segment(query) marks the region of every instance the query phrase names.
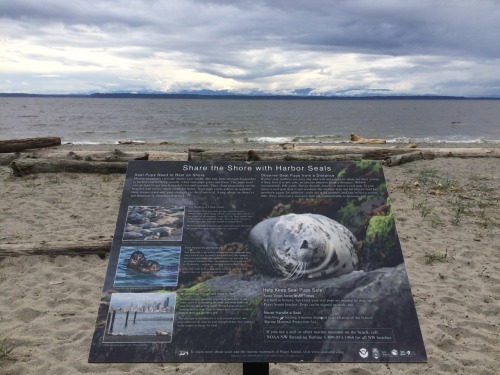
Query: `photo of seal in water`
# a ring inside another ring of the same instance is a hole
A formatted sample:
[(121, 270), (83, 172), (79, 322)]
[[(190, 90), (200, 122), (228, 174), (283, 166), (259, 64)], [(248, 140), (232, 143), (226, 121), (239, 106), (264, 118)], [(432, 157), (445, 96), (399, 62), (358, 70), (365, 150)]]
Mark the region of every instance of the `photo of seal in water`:
[(130, 256), (127, 262), (128, 267), (139, 272), (146, 273), (154, 273), (160, 271), (160, 264), (153, 260), (148, 260), (145, 256), (143, 252), (139, 251), (134, 251)]
[(157, 273), (160, 269), (160, 264), (157, 262), (153, 260), (147, 260), (145, 263), (138, 268), (138, 271), (144, 273)]
[(127, 266), (132, 269), (136, 269), (136, 270), (144, 264), (146, 260), (146, 258), (143, 252), (139, 251), (134, 251), (130, 256), (129, 260), (128, 258)]
[(114, 283), (114, 287), (139, 287), (160, 287), (173, 286), (177, 285), (178, 279), (180, 256), (181, 248), (177, 246), (121, 246)]
[(249, 242), (254, 268), (263, 273), (283, 277), (287, 279), (333, 277), (349, 273), (358, 267), (357, 241), (354, 235), (343, 225), (325, 216), (316, 214), (293, 214), (293, 213), (264, 220), (254, 226), (249, 235)]

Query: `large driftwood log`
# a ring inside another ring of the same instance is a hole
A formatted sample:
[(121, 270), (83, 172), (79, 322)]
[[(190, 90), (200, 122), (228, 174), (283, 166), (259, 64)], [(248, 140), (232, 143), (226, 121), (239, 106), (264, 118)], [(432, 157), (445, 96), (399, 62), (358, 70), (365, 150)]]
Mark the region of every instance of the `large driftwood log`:
[(149, 153), (145, 152), (124, 152), (118, 149), (111, 151), (72, 151), (68, 152), (56, 151), (45, 151), (32, 153), (30, 156), (32, 157), (48, 159), (66, 159), (90, 161), (115, 162), (126, 162), (132, 160), (149, 160)]
[(383, 139), (369, 139), (363, 138), (358, 135), (354, 133), (351, 133), (350, 138), (350, 143), (359, 144), (383, 144), (387, 142)]
[[(386, 165), (390, 166), (420, 159), (431, 159), (439, 157), (491, 157), (496, 158), (500, 157), (500, 148), (409, 148), (397, 146), (388, 147), (372, 146), (327, 145), (323, 146), (304, 146), (296, 145), (292, 147), (288, 144), (286, 147), (280, 146), (268, 147), (264, 149), (245, 151), (228, 151), (191, 149), (188, 154), (180, 153), (156, 151), (148, 152), (150, 160), (173, 160), (182, 161), (186, 160), (199, 161), (213, 160), (228, 161), (338, 161), (350, 160), (386, 160)], [(16, 176), (32, 173), (51, 173), (62, 172), (107, 174), (112, 173), (126, 173), (127, 162), (102, 162), (66, 159), (28, 158), (21, 158), (10, 162), (9, 166)], [(414, 153), (412, 157), (407, 156), (396, 159), (389, 159), (395, 156), (408, 154)]]
[(125, 173), (127, 168), (127, 162), (115, 162), (111, 163), (101, 162), (91, 162), (75, 160), (42, 159), (19, 159), (10, 163), (9, 166), (15, 176), (21, 176), (32, 173), (56, 173), (60, 172), (81, 173), (95, 173), (100, 174)]
[(112, 152), (106, 151), (71, 151), (69, 152), (57, 150), (43, 150), (39, 151), (31, 152), (10, 153), (0, 154), (0, 165), (9, 165), (13, 160), (20, 159), (46, 159), (79, 160), (88, 161), (111, 162), (126, 162), (132, 160), (169, 160), (186, 161), (188, 156), (187, 152), (152, 151), (146, 152), (126, 152), (126, 153), (116, 150)]
[(58, 151), (45, 151), (33, 153), (29, 155), (20, 154), (20, 158), (25, 157), (36, 157), (48, 159), (67, 159), (91, 161), (100, 161), (111, 162), (137, 160), (187, 160), (187, 152), (181, 152), (157, 151), (133, 152), (124, 152), (116, 148), (113, 152), (105, 151), (72, 151), (68, 152)]
[(17, 152), (22, 151), (27, 149), (42, 148), (46, 147), (59, 146), (61, 145), (61, 138), (57, 137), (38, 137), (36, 138), (13, 139), (9, 140), (0, 140), (0, 153), (6, 153)]
[(13, 256), (36, 255), (80, 255), (97, 254), (102, 255), (109, 252), (111, 247), (111, 241), (104, 241), (98, 242), (94, 241), (85, 244), (69, 242), (71, 243), (52, 242), (54, 243), (47, 242), (40, 244), (0, 244), (0, 258), (3, 258)]
[(384, 160), (384, 165), (391, 167), (391, 166), (395, 166), (399, 165), (418, 160), (421, 160), (425, 158), (423, 153), (420, 151), (417, 151), (413, 152), (399, 155), (395, 155), (388, 158)]
[(251, 161), (255, 160), (278, 161), (309, 161), (316, 160), (320, 161), (333, 160), (384, 160), (393, 156), (407, 154), (411, 151), (421, 153), (424, 159), (432, 159), (438, 157), (500, 157), (500, 149), (468, 148), (414, 148), (410, 149), (401, 147), (372, 147), (350, 146), (295, 146), (294, 148), (288, 147), (282, 150), (278, 149), (273, 149), (241, 151), (189, 150), (189, 160), (197, 161), (212, 160), (228, 160)]
[(18, 158), (19, 158), (19, 153), (3, 153), (1, 154), (0, 155), (0, 165), (3, 166), (9, 165), (12, 161)]
[(500, 157), (500, 148), (454, 148), (414, 147), (410, 148), (397, 146), (388, 147), (376, 146), (349, 146), (328, 145), (324, 146), (296, 146), (295, 150), (305, 151), (328, 150), (332, 152), (344, 152), (345, 149), (351, 153), (360, 153), (368, 155), (381, 155), (385, 154), (390, 155), (396, 155), (419, 151), (423, 153), (426, 158), (443, 157), (461, 157), (465, 158), (470, 157)]
[(297, 150), (283, 151), (255, 150), (243, 151), (194, 151), (190, 150), (188, 160), (197, 161), (217, 160), (222, 161), (327, 161), (350, 160), (360, 160), (363, 158), (363, 154), (349, 153), (336, 154), (330, 151), (322, 151), (320, 150), (312, 152), (308, 151), (295, 151)]

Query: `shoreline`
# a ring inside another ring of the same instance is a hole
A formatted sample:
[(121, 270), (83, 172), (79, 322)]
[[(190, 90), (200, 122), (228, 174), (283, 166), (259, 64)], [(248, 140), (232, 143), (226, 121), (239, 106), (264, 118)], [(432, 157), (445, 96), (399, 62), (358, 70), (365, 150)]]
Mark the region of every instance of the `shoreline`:
[[(394, 373), (415, 374), (496, 374), (500, 354), (500, 290), (499, 265), (500, 240), (500, 163), (494, 158), (452, 158), (416, 161), (384, 170), (390, 196), (393, 203), (397, 229), (428, 356), (428, 363), (420, 364), (368, 363), (280, 363), (270, 365), (272, 375), (298, 374), (351, 373), (382, 374)], [(0, 358), (0, 368), (10, 374), (45, 373), (76, 374), (120, 374), (126, 372), (150, 374), (166, 371), (186, 375), (220, 373), (241, 374), (241, 364), (194, 364), (190, 363), (138, 364), (88, 364), (87, 360), (108, 261), (106, 255), (25, 255), (0, 259), (0, 322), (1, 340), (14, 347), (10, 355), (13, 359)], [(12, 176), (7, 166), (0, 166), (1, 218), (0, 247), (27, 244), (41, 246), (45, 244), (85, 244), (94, 241), (112, 241), (124, 180), (124, 174), (42, 173), (20, 177)], [(54, 148), (61, 151), (111, 151), (118, 148), (124, 152), (158, 150), (187, 153), (190, 148), (212, 148), (205, 144), (63, 145)], [(250, 150), (249, 144), (237, 145), (217, 145), (224, 150)], [(381, 144), (374, 147), (391, 147), (395, 144)], [(431, 144), (422, 144), (418, 147), (432, 148)], [(483, 148), (496, 148), (500, 145), (489, 145)], [(461, 143), (452, 146), (467, 147)]]
[[(67, 152), (88, 151), (106, 151), (110, 152), (117, 149), (124, 152), (137, 152), (160, 151), (188, 154), (190, 150), (199, 150), (210, 151), (214, 150), (223, 151), (271, 150), (280, 148), (281, 145), (294, 145), (299, 147), (323, 149), (321, 148), (352, 147), (366, 148), (370, 147), (383, 149), (386, 148), (398, 148), (411, 150), (410, 146), (416, 145), (420, 148), (428, 149), (441, 148), (459, 149), (457, 148), (471, 149), (475, 148), (482, 149), (500, 149), (500, 143), (483, 144), (473, 143), (422, 143), (418, 144), (400, 143), (368, 144), (353, 144), (348, 142), (336, 143), (296, 143), (292, 142), (278, 143), (214, 143), (175, 143), (174, 142), (159, 142), (129, 143), (82, 145), (78, 144), (64, 143), (59, 146), (45, 149), (43, 150), (55, 150)], [(39, 150), (26, 150), (36, 152)]]

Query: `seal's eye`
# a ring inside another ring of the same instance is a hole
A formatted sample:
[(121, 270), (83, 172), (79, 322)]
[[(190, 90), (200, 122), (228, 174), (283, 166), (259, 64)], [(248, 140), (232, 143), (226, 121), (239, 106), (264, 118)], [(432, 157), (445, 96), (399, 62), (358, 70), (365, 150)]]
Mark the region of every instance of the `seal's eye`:
[(305, 240), (302, 242), (301, 249), (305, 248), (308, 248), (308, 244), (307, 240)]

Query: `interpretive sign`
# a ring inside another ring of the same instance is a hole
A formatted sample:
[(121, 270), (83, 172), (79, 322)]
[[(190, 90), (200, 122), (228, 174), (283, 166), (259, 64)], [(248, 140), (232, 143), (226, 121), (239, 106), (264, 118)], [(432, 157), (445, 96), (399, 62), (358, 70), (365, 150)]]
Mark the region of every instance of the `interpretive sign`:
[(426, 355), (381, 164), (377, 162), (174, 162), (134, 161), (129, 163), (125, 184), (89, 358), (89, 362), (295, 362), (304, 361), (327, 362), (426, 362)]

